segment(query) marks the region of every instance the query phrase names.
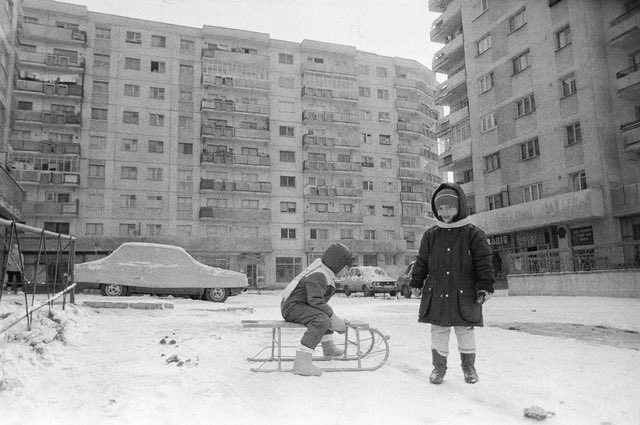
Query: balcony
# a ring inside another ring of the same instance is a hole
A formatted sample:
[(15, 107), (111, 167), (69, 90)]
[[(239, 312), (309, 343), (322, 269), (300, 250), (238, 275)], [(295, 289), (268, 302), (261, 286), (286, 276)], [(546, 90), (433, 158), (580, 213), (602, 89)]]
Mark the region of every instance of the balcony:
[(483, 212), (470, 216), (472, 223), (479, 226), (488, 234), (515, 232), (524, 228), (531, 228), (548, 226), (563, 222), (577, 221), (605, 217), (605, 208), (602, 189), (598, 188), (592, 188), (579, 191), (560, 194), (543, 198), (535, 201), (523, 203), (495, 210)]
[(268, 105), (243, 103), (244, 102), (237, 102), (230, 100), (222, 100), (218, 99), (212, 100), (202, 99), (202, 109), (210, 109), (217, 112), (228, 113), (236, 113), (240, 114), (268, 116), (270, 113), (270, 106)]
[(317, 121), (329, 123), (351, 124), (355, 125), (359, 125), (359, 118), (357, 114), (344, 113), (325, 112), (309, 110), (305, 110), (303, 113), (303, 123), (310, 121)]
[(32, 111), (16, 110), (12, 112), (14, 120), (18, 122), (39, 123), (47, 125), (66, 125), (81, 126), (81, 113), (62, 113), (48, 112)]
[(207, 73), (203, 73), (202, 80), (203, 85), (209, 85), (224, 89), (238, 89), (262, 91), (270, 91), (270, 81), (262, 79), (251, 79), (239, 77), (223, 77)]
[(426, 176), (425, 170), (413, 168), (400, 167), (398, 170), (398, 176), (402, 178), (406, 178), (414, 180), (424, 180)]
[(40, 201), (26, 201), (23, 205), (23, 211), (26, 216), (50, 216), (73, 215), (78, 215), (78, 202), (59, 203)]
[(426, 217), (418, 216), (407, 216), (401, 215), (401, 225), (405, 225), (424, 226), (431, 222), (432, 221), (436, 221), (434, 220)]
[(222, 126), (206, 124), (202, 124), (201, 129), (201, 135), (207, 135), (219, 138), (233, 138), (235, 134), (234, 127), (230, 126)]
[(400, 200), (403, 202), (430, 202), (430, 199), (426, 193), (400, 192)]
[(25, 196), (25, 192), (8, 170), (4, 168), (4, 164), (0, 164), (0, 216), (10, 219), (22, 220), (22, 207)]
[(269, 193), (271, 193), (271, 182), (254, 182), (232, 181), (222, 181), (210, 179), (201, 179), (200, 184), (200, 191), (214, 191), (237, 192)]
[(459, 99), (468, 97), (467, 94), (467, 76), (465, 67), (461, 67), (448, 77), (440, 86), (436, 95), (435, 104), (440, 105), (450, 105), (457, 102)]
[(444, 147), (447, 149), (441, 154), (438, 163), (438, 170), (442, 172), (448, 172), (446, 171), (455, 172), (470, 168), (472, 160), (472, 147), (471, 138), (470, 138), (452, 143)]
[(432, 68), (434, 72), (449, 74), (460, 65), (460, 62), (464, 60), (464, 44), (463, 35), (461, 35), (456, 37), (435, 53), (432, 63)]
[(201, 163), (206, 164), (206, 163), (226, 165), (236, 165), (259, 166), (271, 166), (271, 161), (269, 155), (249, 155), (235, 154), (216, 152), (205, 152), (201, 154)]
[(235, 138), (244, 139), (270, 140), (270, 131), (267, 129), (261, 129), (239, 128), (235, 128), (234, 133), (235, 131)]
[(302, 97), (309, 96), (315, 98), (324, 98), (328, 99), (350, 101), (356, 102), (359, 100), (358, 91), (337, 90), (309, 87), (302, 87)]
[(639, 44), (640, 46), (640, 3), (631, 9), (610, 22), (610, 41), (613, 46), (617, 48), (629, 50), (636, 49)]
[(25, 40), (37, 40), (61, 43), (85, 45), (87, 42), (86, 32), (84, 31), (30, 23), (22, 23), (22, 29), (21, 38)]
[(270, 209), (254, 210), (227, 208), (201, 207), (199, 211), (199, 219), (212, 219), (218, 221), (226, 221), (247, 223), (251, 222), (270, 223), (272, 215)]
[(635, 65), (616, 73), (616, 81), (618, 90), (617, 92), (620, 97), (624, 99), (633, 101), (636, 100), (640, 100), (640, 64), (635, 64)]
[(424, 125), (420, 124), (411, 123), (402, 121), (397, 121), (397, 131), (400, 133), (405, 133), (405, 135), (411, 137), (411, 136), (426, 135), (426, 129)]
[(430, 12), (443, 13), (447, 6), (452, 0), (429, 0), (428, 7)]
[(314, 197), (341, 197), (362, 198), (362, 189), (347, 187), (323, 186), (311, 186), (307, 187), (308, 192), (307, 195)]
[(305, 160), (303, 164), (303, 170), (306, 171), (334, 172), (336, 171), (353, 172), (361, 172), (362, 167), (362, 163), (344, 162), (320, 161), (313, 161)]
[(80, 155), (81, 146), (79, 143), (67, 142), (58, 142), (47, 140), (32, 140), (10, 139), (10, 143), (15, 151), (33, 151), (48, 154), (52, 153), (57, 154), (67, 154)]
[(451, 0), (443, 12), (433, 23), (430, 33), (430, 41), (437, 43), (446, 43), (462, 30), (461, 0)]
[(394, 82), (395, 87), (416, 90), (433, 97), (433, 91), (424, 82), (417, 80), (405, 78), (396, 78)]
[(314, 135), (306, 134), (303, 137), (303, 146), (321, 146), (330, 147), (334, 146), (335, 138), (331, 137), (318, 136)]
[(83, 94), (83, 89), (81, 85), (71, 84), (61, 84), (45, 83), (41, 81), (25, 80), (18, 79), (15, 84), (14, 90), (38, 93), (42, 93), (47, 96), (79, 97), (81, 98)]
[(624, 145), (624, 150), (633, 153), (637, 155), (640, 154), (640, 120), (639, 120), (621, 125), (622, 137)]
[(338, 223), (363, 223), (363, 214), (359, 213), (330, 212), (320, 212), (310, 211), (304, 213), (304, 222), (315, 222)]
[[(396, 253), (404, 253), (406, 244), (404, 239), (378, 240), (364, 240), (353, 239), (349, 240), (340, 240), (340, 242), (349, 248), (352, 252), (365, 253), (385, 253), (389, 254)], [(321, 240), (315, 239), (313, 240), (305, 240), (304, 248), (305, 252), (310, 253), (315, 252), (322, 253), (332, 244), (336, 242), (333, 240)]]
[(84, 69), (85, 63), (83, 58), (76, 58), (74, 62), (70, 57), (57, 54), (49, 53), (27, 52), (29, 51), (18, 50), (18, 62), (25, 64), (34, 64), (40, 66), (40, 65), (53, 68), (71, 68), (75, 68), (76, 71)]
[(302, 62), (302, 69), (303, 73), (306, 71), (312, 71), (346, 75), (355, 76), (357, 75), (357, 67), (353, 64), (344, 64), (338, 65), (334, 64), (318, 63), (311, 61), (306, 60)]
[(401, 99), (397, 99), (396, 102), (396, 109), (402, 109), (417, 112), (424, 116), (430, 117), (429, 108), (425, 105), (419, 102)]
[(640, 183), (632, 183), (625, 185), (616, 187), (611, 190), (613, 216), (618, 217), (629, 216), (640, 213)]
[(35, 170), (13, 169), (10, 171), (16, 181), (24, 183), (33, 183), (59, 185), (71, 185), (75, 186), (79, 185), (79, 173), (67, 172), (57, 172), (45, 170)]

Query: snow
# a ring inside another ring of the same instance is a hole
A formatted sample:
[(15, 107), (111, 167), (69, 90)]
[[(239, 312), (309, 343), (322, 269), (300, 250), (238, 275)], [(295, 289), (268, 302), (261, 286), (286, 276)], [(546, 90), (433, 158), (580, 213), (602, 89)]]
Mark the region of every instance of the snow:
[[(640, 306), (640, 299), (584, 297), (493, 297), (485, 306), (485, 328), (477, 328), (477, 369), (481, 381), (473, 385), (464, 383), (456, 350), (455, 334), (451, 337), (448, 373), (442, 386), (428, 384), (431, 361), (428, 325), (416, 323), (418, 299), (345, 297), (339, 293), (330, 302), (337, 314), (345, 318), (363, 320), (390, 336), (390, 357), (383, 367), (373, 372), (345, 372), (325, 373), (320, 377), (303, 377), (288, 373), (256, 373), (248, 370), (253, 364), (245, 360), (271, 341), (269, 329), (242, 329), (242, 319), (279, 319), (279, 293), (245, 292), (221, 304), (177, 298), (125, 297), (118, 301), (150, 301), (173, 302), (174, 309), (95, 309), (82, 305), (83, 300), (106, 300), (97, 294), (78, 294), (75, 305), (55, 306), (53, 317), (47, 319), (46, 308), (34, 320), (34, 332), (24, 331), (24, 323), (13, 328), (0, 341), (0, 415), (3, 425), (40, 424), (245, 424), (310, 425), (321, 424), (519, 424), (536, 422), (523, 416), (524, 409), (537, 405), (556, 414), (544, 422), (551, 424), (640, 424), (640, 334)], [(561, 332), (548, 336), (507, 329), (513, 323), (533, 325), (569, 324), (604, 327), (614, 338), (603, 342), (587, 333), (575, 338)], [(5, 293), (0, 304), (0, 314), (24, 311), (24, 297)], [(295, 346), (302, 331), (283, 330), (284, 340)], [(47, 332), (56, 326), (63, 332), (53, 342), (36, 344), (39, 339), (53, 339)], [(177, 355), (186, 363), (166, 362), (173, 355)], [(615, 344), (617, 336), (624, 339), (625, 344)]]

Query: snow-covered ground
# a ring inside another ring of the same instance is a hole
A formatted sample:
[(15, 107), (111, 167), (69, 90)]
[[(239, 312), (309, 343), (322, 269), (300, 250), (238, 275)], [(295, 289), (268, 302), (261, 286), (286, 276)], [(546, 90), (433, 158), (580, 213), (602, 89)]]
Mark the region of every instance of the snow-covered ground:
[[(464, 383), (452, 334), (449, 369), (442, 386), (428, 384), (431, 363), (428, 326), (416, 322), (418, 300), (334, 296), (331, 303), (338, 314), (347, 318), (363, 320), (390, 336), (390, 356), (386, 364), (376, 371), (324, 373), (321, 377), (302, 377), (287, 373), (253, 373), (246, 359), (271, 340), (267, 329), (242, 329), (241, 319), (280, 319), (278, 293), (243, 293), (220, 304), (182, 299), (143, 297), (123, 298), (173, 302), (174, 310), (96, 309), (83, 305), (83, 300), (106, 300), (97, 294), (82, 294), (64, 311), (57, 305), (50, 321), (45, 312), (34, 320), (34, 332), (25, 332), (23, 323), (0, 337), (0, 419), (1, 425), (44, 424), (252, 424), (302, 425), (381, 424), (516, 424), (536, 422), (522, 416), (525, 408), (537, 405), (556, 414), (545, 421), (550, 424), (640, 425), (640, 299), (577, 297), (493, 297), (485, 306), (485, 327), (477, 329), (479, 383), (472, 385)], [(0, 304), (0, 329), (4, 313), (23, 310), (23, 297), (5, 294)], [(295, 345), (301, 331), (286, 330), (284, 339)], [(45, 331), (55, 327), (63, 331), (50, 344), (36, 342), (54, 337)], [(182, 366), (165, 361), (176, 353), (186, 362)]]

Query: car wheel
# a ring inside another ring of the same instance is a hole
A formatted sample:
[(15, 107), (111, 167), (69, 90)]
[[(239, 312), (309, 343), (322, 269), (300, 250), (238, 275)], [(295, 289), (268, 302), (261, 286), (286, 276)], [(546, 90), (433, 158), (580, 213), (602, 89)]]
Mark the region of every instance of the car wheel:
[(363, 285), (362, 288), (364, 297), (370, 297), (374, 295), (372, 291), (365, 285)]
[(126, 295), (126, 290), (124, 286), (115, 284), (106, 284), (101, 287), (101, 291), (104, 296), (110, 296), (112, 297), (117, 296), (121, 296)]
[(225, 288), (207, 288), (204, 292), (204, 298), (209, 301), (216, 302), (224, 302), (229, 296), (229, 290)]
[(343, 291), (346, 297), (349, 297), (351, 295), (351, 291), (349, 287), (348, 286), (344, 286)]
[(412, 294), (412, 292), (410, 288), (406, 285), (405, 284), (402, 288), (402, 295), (406, 298), (411, 298)]

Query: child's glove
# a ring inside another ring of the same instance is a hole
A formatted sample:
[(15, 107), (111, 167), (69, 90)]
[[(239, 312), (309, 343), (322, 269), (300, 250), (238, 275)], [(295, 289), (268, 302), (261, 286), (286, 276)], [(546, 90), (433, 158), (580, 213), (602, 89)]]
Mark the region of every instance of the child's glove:
[(335, 314), (333, 314), (330, 318), (330, 329), (333, 331), (340, 333), (345, 333), (346, 331), (346, 325), (344, 320), (339, 317)]
[(412, 291), (412, 295), (417, 298), (419, 298), (422, 296), (422, 292), (423, 292), (421, 288), (419, 288), (415, 287), (411, 289)]
[(477, 292), (477, 302), (478, 304), (482, 304), (489, 300), (489, 299), (491, 296), (492, 295), (488, 292), (484, 290), (480, 290), (478, 291)]

